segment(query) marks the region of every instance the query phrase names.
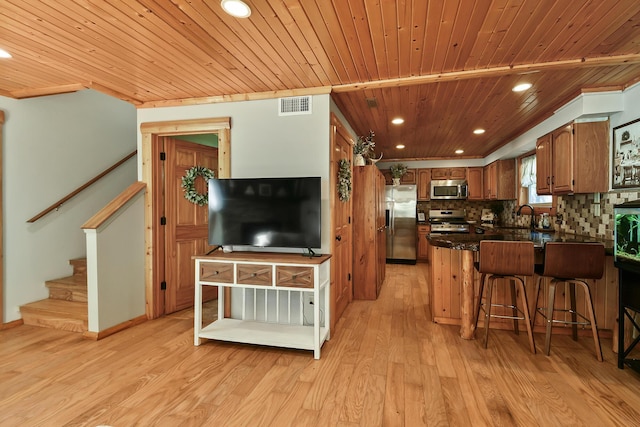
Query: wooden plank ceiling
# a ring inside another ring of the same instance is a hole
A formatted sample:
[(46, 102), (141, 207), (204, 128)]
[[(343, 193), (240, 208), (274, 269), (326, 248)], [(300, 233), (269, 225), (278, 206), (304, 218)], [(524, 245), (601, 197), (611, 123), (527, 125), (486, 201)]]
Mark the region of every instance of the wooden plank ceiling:
[[(0, 4), (0, 47), (10, 52), (14, 58), (0, 60), (0, 95), (18, 99), (91, 88), (144, 107), (330, 92), (358, 135), (376, 132), (376, 153), (384, 153), (385, 159), (440, 159), (456, 157), (454, 149), (465, 150), (459, 157), (482, 158), (548, 116), (553, 110), (582, 91), (621, 89), (640, 80), (640, 0), (597, 1), (587, 0), (421, 0), (246, 0), (253, 12), (248, 19), (235, 19), (223, 13), (219, 0), (3, 0)], [(534, 86), (521, 94), (510, 91), (512, 86), (526, 80)], [(398, 115), (406, 120), (398, 127), (389, 122)], [(478, 137), (471, 132), (478, 126), (487, 130)], [(403, 151), (395, 148), (399, 142), (407, 146)]]

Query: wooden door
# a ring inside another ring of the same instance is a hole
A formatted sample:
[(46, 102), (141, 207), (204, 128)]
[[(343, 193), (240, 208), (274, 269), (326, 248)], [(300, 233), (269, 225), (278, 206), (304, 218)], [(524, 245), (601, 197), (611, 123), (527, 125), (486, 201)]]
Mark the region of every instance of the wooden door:
[(498, 163), (494, 162), (484, 167), (483, 182), (484, 187), (485, 191), (485, 199), (490, 200), (495, 200), (497, 197), (497, 164)]
[(552, 161), (552, 186), (554, 194), (563, 193), (568, 193), (573, 192), (573, 137), (572, 133), (573, 127), (568, 125), (553, 132), (552, 141), (553, 148)]
[(484, 172), (482, 167), (471, 167), (467, 169), (468, 183), (468, 200), (484, 200), (483, 185), (483, 176)]
[(376, 231), (377, 235), (376, 238), (377, 264), (378, 273), (377, 276), (378, 284), (377, 282), (378, 294), (386, 276), (386, 219), (385, 182), (385, 177), (379, 172), (376, 176), (377, 183), (376, 190)]
[(331, 327), (333, 328), (353, 298), (352, 273), (352, 227), (351, 223), (352, 209), (351, 197), (348, 201), (341, 201), (338, 196), (337, 187), (337, 181), (340, 159), (347, 159), (351, 164), (352, 156), (352, 138), (337, 118), (332, 114), (331, 139), (331, 193), (333, 242), (331, 264), (331, 286), (332, 304)]
[(537, 140), (536, 147), (536, 191), (538, 195), (552, 195), (551, 180), (551, 164), (552, 160), (551, 157), (552, 153), (551, 142), (551, 134), (547, 134)]
[(418, 176), (417, 181), (417, 186), (418, 200), (430, 201), (430, 191), (431, 173), (431, 169), (418, 169), (417, 176)]
[[(192, 255), (207, 253), (211, 248), (208, 244), (208, 205), (199, 206), (185, 199), (182, 186), (182, 178), (189, 169), (195, 166), (202, 166), (217, 172), (218, 150), (215, 148), (171, 138), (164, 138), (164, 151), (166, 155), (164, 163), (164, 215), (166, 222), (164, 229), (165, 244), (164, 267), (166, 287), (165, 296), (165, 315), (194, 305), (194, 281), (195, 273)], [(202, 177), (198, 177), (195, 182), (196, 191), (202, 194), (207, 192), (207, 183)], [(215, 288), (206, 287), (203, 297), (205, 300), (215, 297)]]
[(431, 178), (435, 180), (438, 180), (449, 179), (449, 169), (445, 168), (435, 168), (431, 169)]

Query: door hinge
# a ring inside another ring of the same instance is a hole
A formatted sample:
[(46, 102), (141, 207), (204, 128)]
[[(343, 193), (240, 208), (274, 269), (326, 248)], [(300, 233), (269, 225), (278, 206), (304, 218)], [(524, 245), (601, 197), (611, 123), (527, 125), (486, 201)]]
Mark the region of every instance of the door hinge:
[(166, 159), (166, 153), (164, 152), (160, 152), (160, 159), (161, 161), (165, 161)]
[(160, 285), (160, 289), (162, 290), (166, 290), (166, 285), (167, 287), (166, 281), (162, 281)]
[(166, 217), (164, 216), (163, 215), (160, 219), (160, 225), (166, 225)]

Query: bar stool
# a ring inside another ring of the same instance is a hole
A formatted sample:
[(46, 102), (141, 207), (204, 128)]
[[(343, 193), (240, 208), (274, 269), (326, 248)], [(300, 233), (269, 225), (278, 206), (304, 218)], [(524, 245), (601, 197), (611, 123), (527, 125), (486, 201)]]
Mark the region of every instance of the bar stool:
[[(527, 330), (531, 352), (535, 354), (535, 345), (530, 320), (529, 307), (523, 279), (517, 276), (534, 276), (534, 247), (533, 242), (481, 240), (480, 244), (479, 261), (476, 265), (477, 270), (482, 273), (476, 309), (476, 328), (481, 308), (485, 314), (484, 348), (487, 348), (490, 318), (513, 319), (514, 333), (519, 334), (518, 320), (524, 320)], [(498, 279), (508, 279), (511, 296), (511, 305), (501, 304), (491, 304), (492, 296), (495, 283)], [(493, 307), (505, 307), (512, 310), (512, 315), (492, 314), (491, 312)], [(516, 289), (520, 292), (522, 308), (518, 308)], [(488, 278), (488, 288), (483, 302), (483, 292)]]
[[(544, 264), (536, 267), (536, 273), (540, 275), (536, 283), (533, 323), (539, 312), (546, 320), (545, 354), (549, 356), (553, 323), (572, 324), (572, 339), (577, 342), (577, 325), (591, 326), (598, 362), (603, 360), (591, 294), (589, 285), (585, 279), (599, 279), (603, 276), (605, 260), (605, 251), (603, 243), (553, 242), (546, 242), (544, 249)], [(555, 297), (557, 285), (565, 282), (569, 286), (570, 309), (555, 308)], [(587, 312), (589, 319), (576, 311), (576, 297), (575, 288), (578, 284), (584, 291)], [(539, 296), (542, 289), (541, 284), (545, 277), (551, 278), (548, 284), (548, 307), (538, 307)], [(557, 319), (553, 317), (555, 312), (562, 312), (571, 314), (571, 320)]]

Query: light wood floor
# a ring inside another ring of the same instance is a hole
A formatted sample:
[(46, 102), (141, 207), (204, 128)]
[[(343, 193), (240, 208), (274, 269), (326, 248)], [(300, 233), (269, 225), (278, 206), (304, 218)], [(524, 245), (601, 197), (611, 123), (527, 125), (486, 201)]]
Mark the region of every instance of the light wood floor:
[[(26, 326), (0, 331), (0, 426), (110, 425), (115, 426), (243, 426), (382, 426), (569, 426), (640, 426), (640, 375), (628, 369), (618, 371), (610, 340), (603, 340), (604, 363), (596, 362), (591, 340), (581, 338), (577, 344), (564, 336), (554, 337), (551, 357), (529, 352), (523, 332), (519, 337), (508, 331), (492, 331), (488, 350), (481, 348), (480, 341), (461, 341), (457, 327), (438, 325), (429, 322), (425, 266), (389, 265), (387, 279), (377, 302), (357, 301), (349, 305), (331, 340), (324, 345), (320, 361), (314, 360), (311, 352), (213, 342), (193, 347), (191, 310), (145, 323), (97, 342), (84, 340), (77, 334)], [(543, 337), (536, 334), (539, 349)]]

